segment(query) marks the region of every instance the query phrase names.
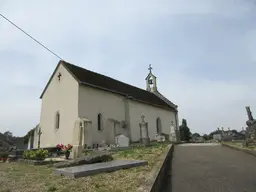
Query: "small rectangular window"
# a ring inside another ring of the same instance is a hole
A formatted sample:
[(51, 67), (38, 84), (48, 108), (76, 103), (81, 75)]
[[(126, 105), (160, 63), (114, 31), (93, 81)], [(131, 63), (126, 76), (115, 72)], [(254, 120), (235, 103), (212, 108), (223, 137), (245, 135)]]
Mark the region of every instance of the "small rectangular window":
[(59, 129), (60, 123), (60, 116), (59, 112), (57, 112), (55, 118), (55, 128), (58, 129)]
[(99, 112), (98, 116), (97, 121), (98, 119), (98, 129), (99, 131), (102, 130), (102, 126), (101, 128), (102, 124), (102, 116)]

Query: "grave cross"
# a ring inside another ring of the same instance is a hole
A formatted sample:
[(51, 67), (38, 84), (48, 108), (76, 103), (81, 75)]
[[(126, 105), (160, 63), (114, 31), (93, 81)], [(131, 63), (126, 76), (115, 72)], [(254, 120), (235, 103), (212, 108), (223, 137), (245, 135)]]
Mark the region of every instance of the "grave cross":
[(144, 121), (145, 117), (143, 113), (141, 117), (143, 124), (145, 121), (145, 119)]
[(39, 128), (38, 133), (38, 150), (40, 147), (40, 139), (42, 132), (41, 133), (41, 128)]

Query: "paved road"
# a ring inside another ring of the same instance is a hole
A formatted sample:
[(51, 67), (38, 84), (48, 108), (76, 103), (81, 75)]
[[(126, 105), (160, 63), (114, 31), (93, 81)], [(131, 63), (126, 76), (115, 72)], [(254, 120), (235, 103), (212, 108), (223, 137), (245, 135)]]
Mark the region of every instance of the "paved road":
[(190, 145), (180, 145), (175, 147), (172, 165), (172, 177), (169, 177), (164, 191), (179, 192), (256, 192), (256, 158), (248, 154), (217, 145)]

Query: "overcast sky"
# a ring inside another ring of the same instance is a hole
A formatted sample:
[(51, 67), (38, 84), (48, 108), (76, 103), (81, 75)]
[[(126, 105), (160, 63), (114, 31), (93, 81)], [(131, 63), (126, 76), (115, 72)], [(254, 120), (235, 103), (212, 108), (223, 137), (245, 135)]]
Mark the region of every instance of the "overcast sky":
[[(152, 64), (153, 72), (157, 77), (158, 90), (170, 100), (179, 106), (179, 119), (186, 118), (192, 132), (208, 133), (219, 127), (241, 129), (247, 119), (245, 106), (250, 105), (254, 116), (256, 117), (256, 80), (255, 76), (256, 68), (256, 3), (252, 0), (144, 0), (87, 1), (47, 0), (40, 1), (28, 0), (24, 1), (0, 0), (0, 12), (47, 46), (67, 61), (136, 86), (142, 88), (146, 87), (145, 78), (148, 73), (148, 64)], [(39, 122), (41, 102), (39, 97), (56, 65), (59, 59), (48, 52), (0, 17), (0, 133), (9, 130), (18, 136), (24, 135)]]

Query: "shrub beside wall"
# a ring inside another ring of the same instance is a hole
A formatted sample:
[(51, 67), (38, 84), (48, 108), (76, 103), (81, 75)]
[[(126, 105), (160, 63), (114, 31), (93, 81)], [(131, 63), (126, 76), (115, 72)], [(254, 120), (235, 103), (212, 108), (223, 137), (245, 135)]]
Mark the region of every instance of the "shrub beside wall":
[(4, 163), (7, 159), (9, 154), (6, 152), (0, 152), (0, 161), (4, 161)]
[(48, 158), (48, 152), (47, 150), (39, 149), (38, 150), (32, 151), (33, 150), (28, 150), (24, 151), (23, 155), (21, 156), (25, 159), (34, 160), (44, 160), (47, 156)]

